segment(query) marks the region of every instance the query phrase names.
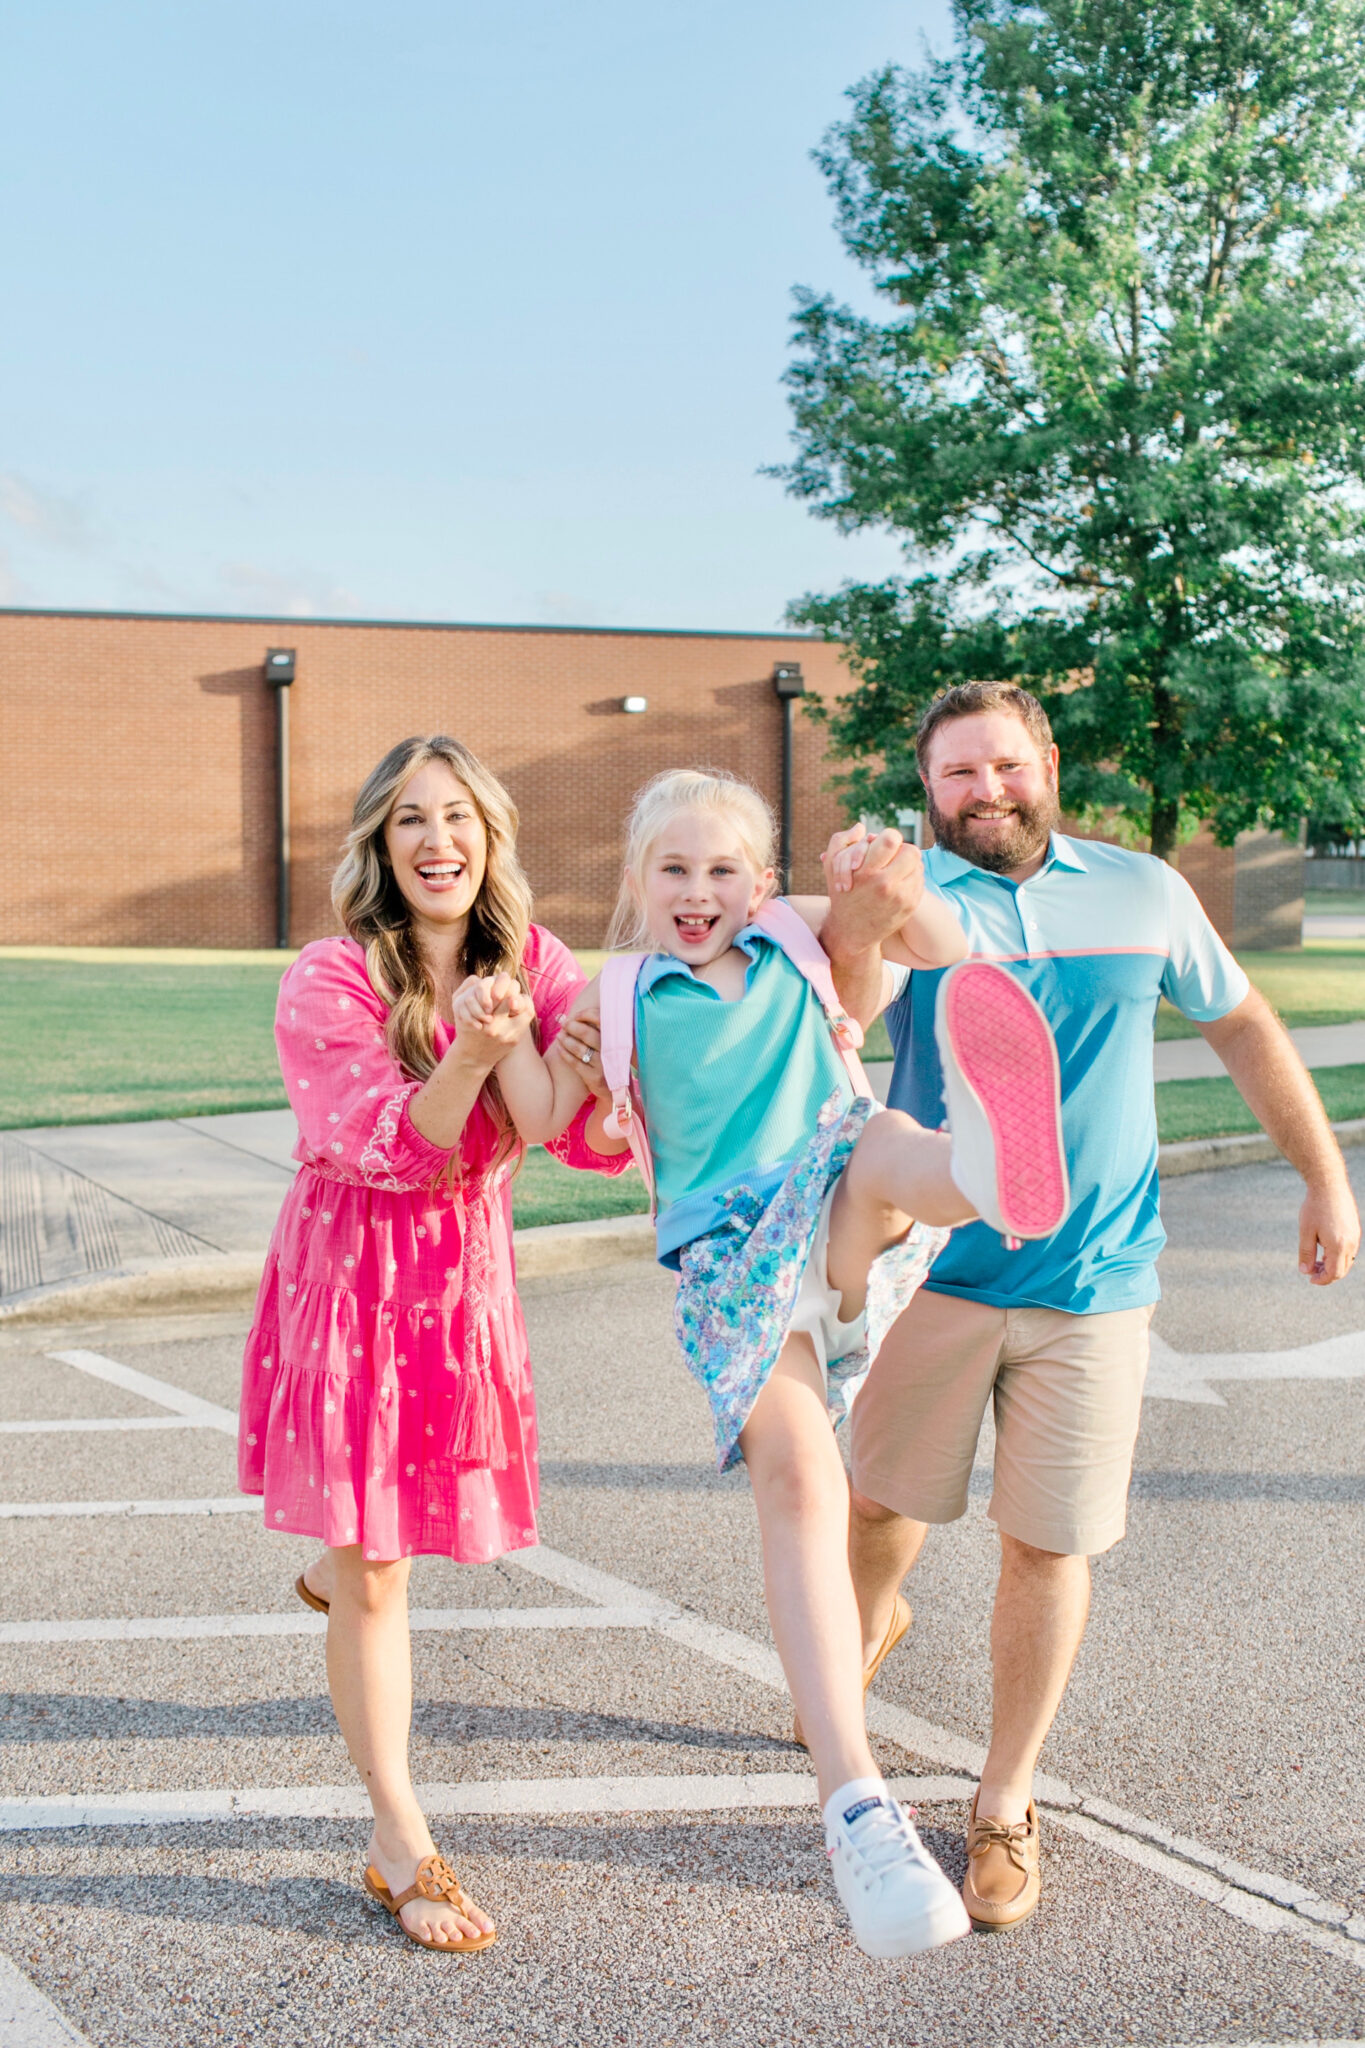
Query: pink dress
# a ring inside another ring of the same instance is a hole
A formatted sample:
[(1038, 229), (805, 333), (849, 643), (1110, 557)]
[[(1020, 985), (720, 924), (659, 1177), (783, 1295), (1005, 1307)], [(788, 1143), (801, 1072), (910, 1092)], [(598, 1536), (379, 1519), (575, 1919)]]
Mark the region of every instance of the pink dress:
[[(362, 947), (345, 938), (311, 943), (283, 976), (275, 1032), (286, 1088), (300, 1127), (297, 1173), (274, 1230), (244, 1360), (239, 1432), (239, 1483), (244, 1492), (264, 1495), (266, 1527), (321, 1539), (328, 1546), (360, 1544), (370, 1560), (433, 1553), (477, 1563), (537, 1542), (538, 1475), (536, 1418), (525, 1331), (515, 1286), (511, 1228), (511, 1160), (492, 1166), (498, 1130), (480, 1097), (456, 1147), (463, 1176), (451, 1187), (445, 1177), (452, 1155), (413, 1128), (406, 1105), (419, 1086), (395, 1063), (384, 1037), (386, 1007), (367, 978)], [(523, 957), (545, 1050), (584, 979), (566, 946), (533, 924)], [(583, 1134), (591, 1104), (550, 1151), (571, 1165), (618, 1173), (630, 1159), (594, 1153)], [(437, 1022), (437, 1056), (451, 1043), (452, 1027)]]

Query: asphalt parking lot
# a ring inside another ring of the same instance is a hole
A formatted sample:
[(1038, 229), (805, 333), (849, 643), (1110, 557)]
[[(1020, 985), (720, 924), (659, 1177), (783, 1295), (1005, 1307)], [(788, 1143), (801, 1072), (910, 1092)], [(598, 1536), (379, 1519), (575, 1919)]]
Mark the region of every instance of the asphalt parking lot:
[[(289, 1591), (310, 1546), (264, 1532), (256, 1506), (235, 1500), (232, 1429), (242, 1318), (159, 1318), (0, 1333), (0, 1949), (0, 2043), (350, 2043), (354, 2042), (894, 2044), (1343, 2042), (1365, 2036), (1365, 1826), (1360, 1735), (1365, 1306), (1358, 1284), (1311, 1291), (1294, 1274), (1294, 1176), (1274, 1165), (1179, 1180), (1167, 1190), (1168, 1254), (1128, 1541), (1097, 1564), (1094, 1620), (1045, 1762), (1044, 1905), (1026, 1928), (899, 1964), (869, 1962), (843, 1931), (763, 1614), (753, 1516), (744, 1478), (713, 1475), (706, 1412), (673, 1353), (667, 1276), (639, 1262), (526, 1286), (543, 1428), (543, 1548), (480, 1570), (426, 1560), (415, 1571), (416, 1766), (443, 1850), (503, 1929), (495, 1949), (464, 1960), (420, 1954), (366, 1901), (358, 1882), (366, 1824), (325, 1694), (321, 1630)], [(995, 1555), (983, 1470), (966, 1520), (936, 1535), (910, 1585), (917, 1625), (879, 1679), (871, 1717), (880, 1753), (947, 1868), (960, 1875), (966, 1801), (988, 1714), (985, 1644)]]

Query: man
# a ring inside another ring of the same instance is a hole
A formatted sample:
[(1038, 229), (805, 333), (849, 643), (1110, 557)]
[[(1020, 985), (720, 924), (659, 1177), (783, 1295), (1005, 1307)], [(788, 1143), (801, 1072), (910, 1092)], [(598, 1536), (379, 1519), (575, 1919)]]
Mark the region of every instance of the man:
[[(1350, 1269), (1361, 1231), (1344, 1164), (1315, 1090), (1284, 1029), (1219, 939), (1187, 884), (1165, 863), (1103, 843), (1075, 842), (1058, 833), (1058, 751), (1040, 703), (1017, 687), (977, 683), (950, 690), (932, 704), (918, 728), (917, 753), (936, 845), (923, 857), (890, 832), (865, 845), (860, 827), (837, 838), (830, 849), (831, 909), (822, 935), (846, 1009), (867, 1024), (892, 984), (879, 950), (930, 881), (954, 904), (974, 951), (1007, 965), (1038, 1000), (1057, 1038), (1072, 1208), (1055, 1237), (1012, 1250), (983, 1223), (957, 1230), (882, 1348), (853, 1410), (851, 1563), (864, 1623), (864, 1669), (876, 1666), (910, 1623), (898, 1590), (931, 1525), (961, 1517), (985, 1403), (993, 1399), (998, 1439), (990, 1514), (1000, 1527), (1001, 1567), (992, 1626), (993, 1710), (991, 1744), (970, 1814), (964, 1902), (978, 1928), (1017, 1926), (1039, 1901), (1039, 1826), (1031, 1792), (1037, 1758), (1058, 1708), (1088, 1618), (1089, 1560), (1122, 1538), (1163, 1235), (1159, 1219), (1151, 1044), (1158, 999), (1163, 993), (1212, 1044), (1263, 1127), (1304, 1178), (1298, 1269), (1312, 1285), (1328, 1285)], [(896, 1056), (889, 1101), (932, 1127), (943, 1121), (942, 1082), (932, 1031), (938, 974), (915, 973), (885, 1013)]]

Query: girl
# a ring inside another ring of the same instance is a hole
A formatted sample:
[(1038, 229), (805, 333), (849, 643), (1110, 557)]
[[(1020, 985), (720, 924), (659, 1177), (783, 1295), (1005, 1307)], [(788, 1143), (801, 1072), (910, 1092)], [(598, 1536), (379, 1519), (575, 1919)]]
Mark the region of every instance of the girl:
[[(983, 1213), (999, 1226), (1039, 1236), (1056, 1227), (1066, 1206), (1056, 1133), (1055, 1054), (1039, 1013), (1013, 1000), (1019, 984), (983, 962), (956, 969), (968, 978), (947, 1002), (949, 1066), (965, 1127), (951, 1140), (856, 1095), (812, 984), (758, 918), (780, 932), (781, 916), (762, 910), (774, 888), (772, 815), (756, 791), (728, 776), (681, 771), (658, 776), (639, 795), (629, 824), (625, 875), (611, 938), (650, 947), (635, 980), (635, 1039), (640, 1095), (657, 1173), (659, 1257), (680, 1271), (676, 1326), (690, 1366), (710, 1396), (722, 1469), (742, 1456), (750, 1472), (762, 1539), (768, 1614), (818, 1778), (833, 1874), (860, 1943), (873, 1956), (904, 1956), (968, 1932), (964, 1906), (889, 1793), (868, 1749), (860, 1679), (861, 1633), (847, 1562), (848, 1489), (828, 1413), (869, 1362), (865, 1315), (884, 1330), (924, 1275), (947, 1227)], [(523, 1037), (498, 1065), (501, 1092), (524, 1139), (551, 1139), (602, 1085), (591, 1030), (567, 1034), (548, 1063)], [(891, 950), (907, 966), (941, 967), (965, 954), (963, 933), (944, 901), (928, 893)], [(456, 1004), (461, 1031), (499, 1031), (513, 992), (506, 983), (470, 979)], [(992, 1141), (1022, 1111), (1043, 1136), (1024, 1147)], [(814, 933), (827, 909), (822, 899), (797, 899), (792, 907)]]
[[(515, 853), (516, 812), (500, 783), (456, 740), (404, 740), (381, 761), (360, 790), (332, 896), (348, 937), (308, 944), (282, 981), (275, 1029), (286, 1087), (300, 1127), (299, 1169), (274, 1231), (244, 1362), (239, 1451), (241, 1489), (264, 1496), (266, 1527), (320, 1538), (328, 1549), (296, 1582), (301, 1599), (329, 1616), (326, 1663), (334, 1711), (375, 1813), (364, 1884), (417, 1944), (459, 1952), (488, 1947), (495, 1928), (440, 1857), (415, 1798), (407, 1766), (412, 1684), (406, 1586), (414, 1554), (481, 1562), (537, 1541), (537, 1429), (523, 1323), (512, 1279), (510, 1177), (523, 1149), (493, 1072), (512, 1045), (550, 1047), (583, 978), (565, 947), (529, 920), (530, 894)], [(469, 975), (502, 975), (503, 1010), (477, 1033), (453, 1028), (458, 990)], [(581, 1116), (553, 1147), (567, 1163), (617, 1171), (626, 1161), (596, 1154)]]

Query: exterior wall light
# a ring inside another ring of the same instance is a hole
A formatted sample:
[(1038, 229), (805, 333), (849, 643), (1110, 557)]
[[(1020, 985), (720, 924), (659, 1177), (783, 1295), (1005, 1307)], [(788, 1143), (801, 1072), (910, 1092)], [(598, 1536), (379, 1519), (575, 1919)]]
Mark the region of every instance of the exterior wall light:
[(641, 714), (647, 711), (648, 701), (644, 696), (625, 696), (621, 701), (621, 711), (630, 714)]

